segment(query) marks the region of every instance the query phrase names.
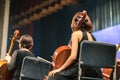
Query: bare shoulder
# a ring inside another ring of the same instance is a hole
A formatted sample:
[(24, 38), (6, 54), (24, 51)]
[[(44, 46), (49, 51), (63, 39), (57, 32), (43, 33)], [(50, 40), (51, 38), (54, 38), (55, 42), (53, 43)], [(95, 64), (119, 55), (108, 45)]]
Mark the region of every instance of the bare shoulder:
[(76, 39), (80, 41), (83, 36), (82, 33), (82, 31), (76, 31), (72, 33), (72, 38)]
[(76, 31), (71, 34), (73, 35), (82, 35), (82, 31)]

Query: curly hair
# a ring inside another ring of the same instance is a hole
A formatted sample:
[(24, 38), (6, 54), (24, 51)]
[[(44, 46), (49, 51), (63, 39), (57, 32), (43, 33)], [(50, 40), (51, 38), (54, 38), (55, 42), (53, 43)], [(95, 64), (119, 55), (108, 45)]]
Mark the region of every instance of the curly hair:
[[(74, 30), (83, 29), (87, 31), (91, 31), (93, 28), (92, 23), (89, 17), (90, 16), (88, 16), (86, 11), (81, 11), (83, 12), (78, 12), (73, 16), (71, 24), (71, 28)], [(80, 22), (81, 22), (81, 23), (80, 24)]]

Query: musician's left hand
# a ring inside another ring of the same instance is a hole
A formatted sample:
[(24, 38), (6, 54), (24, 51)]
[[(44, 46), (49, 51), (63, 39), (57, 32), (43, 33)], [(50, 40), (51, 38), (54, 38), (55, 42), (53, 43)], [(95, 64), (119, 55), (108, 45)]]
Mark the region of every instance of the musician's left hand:
[(51, 71), (50, 71), (48, 75), (50, 76), (54, 76), (55, 74), (56, 73), (62, 71), (60, 69), (56, 69)]

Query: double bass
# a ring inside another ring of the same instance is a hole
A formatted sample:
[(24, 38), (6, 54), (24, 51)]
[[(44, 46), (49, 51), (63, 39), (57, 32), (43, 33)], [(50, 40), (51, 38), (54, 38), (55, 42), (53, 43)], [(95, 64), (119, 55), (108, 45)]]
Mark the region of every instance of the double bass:
[[(5, 59), (1, 60), (0, 61), (0, 80), (12, 80), (13, 75), (14, 71), (9, 71), (7, 67), (7, 60), (3, 60)], [(15, 42), (18, 37), (19, 33), (19, 31), (17, 30), (15, 30), (13, 38), (12, 38), (10, 46), (8, 51), (8, 55), (12, 56), (11, 55), (13, 54), (11, 53)]]

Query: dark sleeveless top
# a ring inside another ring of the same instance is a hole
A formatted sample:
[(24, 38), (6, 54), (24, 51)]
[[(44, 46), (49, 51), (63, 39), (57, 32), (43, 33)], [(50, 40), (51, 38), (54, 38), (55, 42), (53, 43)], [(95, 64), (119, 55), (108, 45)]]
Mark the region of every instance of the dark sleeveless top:
[[(78, 49), (77, 60), (77, 64), (79, 60), (79, 55), (80, 51), (79, 53), (80, 49), (80, 45), (82, 41), (87, 40), (88, 40), (87, 33), (84, 31), (82, 31), (83, 35), (82, 39), (78, 44)], [(90, 33), (94, 41), (96, 41), (95, 37)]]

